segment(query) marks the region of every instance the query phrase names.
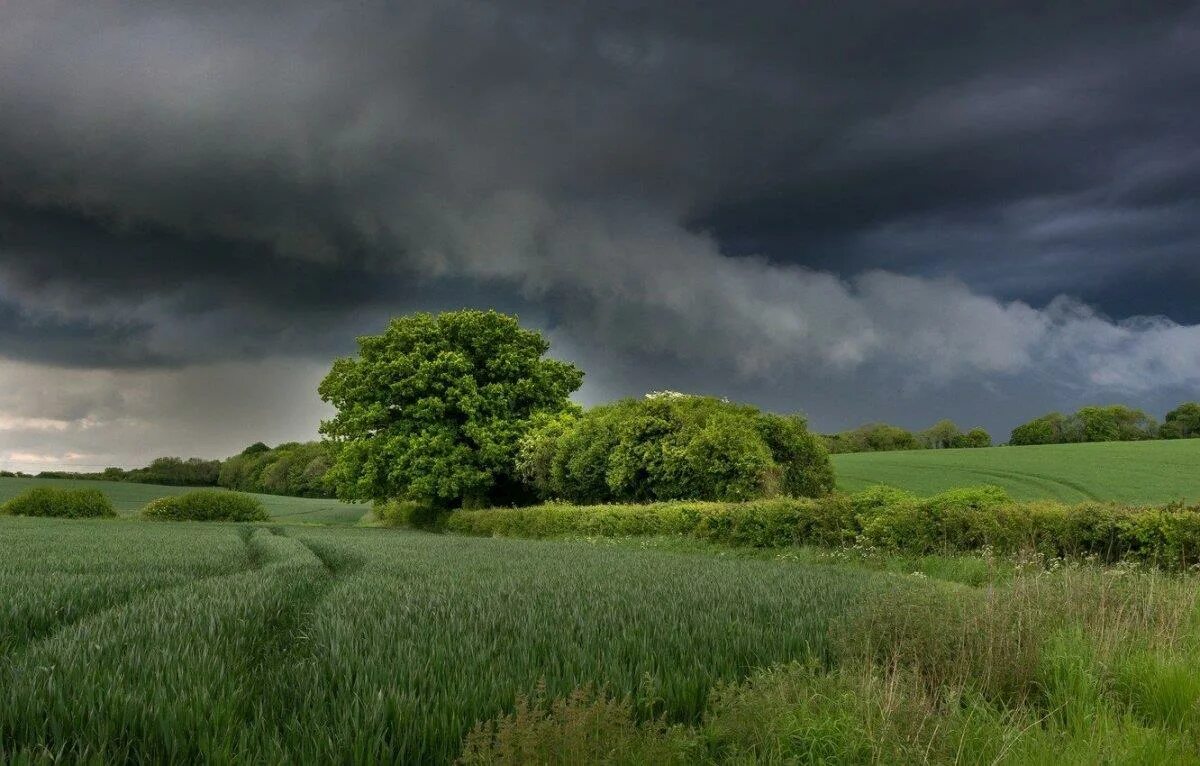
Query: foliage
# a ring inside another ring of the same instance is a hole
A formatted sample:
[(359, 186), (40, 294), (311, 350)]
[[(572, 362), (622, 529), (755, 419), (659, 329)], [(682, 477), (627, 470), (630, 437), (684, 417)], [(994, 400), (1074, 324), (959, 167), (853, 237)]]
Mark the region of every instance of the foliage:
[(1010, 436), (1010, 445), (1016, 446), (1065, 443), (1078, 440), (1073, 437), (1074, 429), (1069, 419), (1060, 412), (1052, 412), (1014, 428)]
[(884, 423), (869, 423), (852, 430), (826, 436), (826, 441), (829, 451), (834, 454), (847, 453), (904, 450), (912, 450), (921, 449), (921, 444), (911, 431)]
[(327, 446), (318, 442), (304, 443), (288, 442), (271, 449), (259, 441), (238, 455), (227, 459), (221, 465), (217, 482), (220, 486), (238, 491), (299, 497), (331, 497), (332, 491), (325, 478), (332, 464)]
[(124, 480), (141, 483), (184, 486), (216, 486), (222, 462), (216, 460), (206, 460), (198, 458), (183, 459), (175, 457), (162, 457), (154, 460), (145, 468), (128, 471)]
[(270, 518), (262, 502), (251, 496), (236, 492), (209, 490), (200, 490), (193, 492), (156, 499), (147, 504), (142, 511), (142, 516), (149, 519), (179, 521), (264, 521)]
[(1013, 429), (1009, 443), (1014, 446), (1087, 442), (1126, 441), (1137, 441), (1157, 438), (1157, 422), (1144, 411), (1123, 405), (1085, 406), (1069, 416), (1054, 411)]
[(1160, 437), (1164, 439), (1177, 439), (1200, 438), (1200, 402), (1187, 402), (1166, 414), (1164, 423), (1160, 430)]
[(948, 419), (942, 419), (920, 434), (920, 439), (924, 446), (933, 449), (943, 449), (957, 446), (956, 442), (961, 439), (963, 435), (958, 426), (952, 421)]
[(808, 431), (803, 417), (765, 414), (750, 406), (733, 404), (714, 398), (678, 394), (624, 400), (579, 414), (570, 413), (537, 421), (520, 443), (517, 461), (518, 472), (543, 499), (563, 498), (577, 502), (643, 502), (670, 499), (712, 499), (735, 500), (786, 494), (797, 496), (824, 494), (832, 488), (832, 473), (824, 445)]
[(461, 534), (522, 537), (603, 536), (609, 537), (679, 535), (725, 545), (773, 548), (801, 545), (841, 546), (853, 544), (913, 555), (989, 550), (1010, 553), (1036, 551), (1048, 556), (1078, 558), (1091, 556), (1107, 562), (1133, 560), (1171, 569), (1184, 569), (1200, 563), (1200, 509), (1177, 506), (1143, 508), (1094, 503), (1071, 506), (1054, 503), (1015, 503), (997, 486), (955, 489), (929, 498), (920, 498), (894, 488), (876, 487), (851, 495), (836, 495), (812, 499), (776, 499), (735, 503), (677, 502), (640, 505), (609, 505), (591, 506), (545, 505), (527, 508), (456, 511), (446, 519), (447, 529)]
[(392, 500), (390, 501), (376, 501), (373, 505), (373, 514), (376, 520), (386, 526), (406, 527), (431, 531), (440, 531), (445, 522), (446, 512), (442, 509), (415, 501)]
[(992, 439), (989, 433), (984, 429), (980, 427), (975, 427), (955, 438), (954, 447), (959, 448), (969, 448), (973, 449), (986, 448), (992, 446)]
[(831, 454), (919, 450), (923, 449), (978, 448), (991, 446), (991, 437), (985, 429), (976, 427), (965, 433), (951, 420), (943, 419), (918, 434), (899, 427), (883, 423), (870, 423), (851, 430), (823, 436), (825, 442)]
[(582, 373), (570, 364), (544, 358), (550, 346), (541, 334), (520, 328), (515, 318), (492, 312), (465, 310), (434, 315), (423, 313), (394, 319), (382, 335), (359, 337), (359, 357), (339, 359), (319, 388), (322, 399), (336, 406), (337, 414), (320, 427), (335, 452), (330, 476), (339, 497), (346, 499), (407, 499), (443, 507), (501, 502), (519, 496), (521, 488), (514, 471), (519, 442), (535, 414), (560, 412), (568, 406), (567, 397), (581, 385)]
[(103, 493), (93, 489), (66, 489), (44, 486), (31, 488), (12, 498), (0, 508), (0, 513), (18, 516), (33, 516), (75, 518), (100, 517), (112, 517), (117, 515), (110, 501)]

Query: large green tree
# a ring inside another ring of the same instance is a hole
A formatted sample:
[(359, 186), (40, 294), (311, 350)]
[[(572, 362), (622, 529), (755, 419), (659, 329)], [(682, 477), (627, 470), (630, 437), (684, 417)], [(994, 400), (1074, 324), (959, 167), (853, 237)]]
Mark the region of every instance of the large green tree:
[(569, 407), (568, 396), (581, 385), (583, 373), (571, 364), (545, 358), (550, 346), (542, 334), (521, 328), (515, 318), (492, 311), (463, 310), (434, 315), (421, 313), (394, 319), (382, 334), (358, 338), (359, 356), (337, 360), (319, 388), (321, 398), (335, 407), (338, 413), (320, 427), (331, 446), (334, 459), (329, 477), (340, 498), (356, 500), (406, 499), (442, 507), (514, 501), (522, 486), (514, 475), (517, 446), (533, 418), (560, 412)]

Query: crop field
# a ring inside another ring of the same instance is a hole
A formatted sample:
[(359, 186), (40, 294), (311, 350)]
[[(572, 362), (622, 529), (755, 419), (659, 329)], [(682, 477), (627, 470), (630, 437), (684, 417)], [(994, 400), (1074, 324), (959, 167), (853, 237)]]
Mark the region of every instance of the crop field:
[[(164, 486), (124, 482), (60, 479), (32, 479), (0, 477), (0, 504), (34, 486), (47, 486), (97, 489), (107, 494), (119, 514), (130, 516), (135, 515), (147, 502), (161, 497), (194, 491), (195, 487)], [(352, 504), (329, 499), (303, 498), (256, 494), (274, 519), (293, 523), (356, 524), (369, 512), (369, 506)]]
[(779, 563), (562, 543), (459, 538), (391, 530), (49, 520), (6, 518), (0, 520), (0, 749), (0, 762), (25, 757), (91, 758), (104, 762), (228, 761), (239, 757), (251, 762), (432, 762), (453, 760), (472, 724), (511, 709), (516, 697), (539, 688), (558, 696), (588, 682), (645, 700), (646, 711), (688, 721), (697, 718), (714, 683), (739, 679), (755, 667), (825, 655), (828, 621), (846, 611), (882, 575)]
[(1095, 500), (1158, 504), (1179, 500), (1200, 501), (1200, 440), (1124, 442), (841, 454), (832, 456), (840, 490), (855, 491), (876, 484), (886, 484), (927, 496), (960, 486), (991, 484), (1002, 486), (1013, 498), (1025, 500), (1052, 499), (1073, 502)]

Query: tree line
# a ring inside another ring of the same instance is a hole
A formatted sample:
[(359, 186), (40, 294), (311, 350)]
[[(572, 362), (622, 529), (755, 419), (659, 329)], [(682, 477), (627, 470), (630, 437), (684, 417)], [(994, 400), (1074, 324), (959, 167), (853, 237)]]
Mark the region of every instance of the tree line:
[(877, 422), (865, 424), (854, 429), (832, 434), (822, 435), (828, 449), (832, 454), (905, 450), (990, 447), (993, 439), (985, 429), (977, 427), (964, 432), (951, 420), (943, 419), (923, 431), (916, 432), (886, 423)]
[[(37, 474), (36, 478), (88, 479), (175, 486), (220, 487), (246, 492), (304, 497), (333, 497), (333, 490), (325, 478), (332, 463), (327, 446), (320, 442), (292, 442), (281, 444), (273, 448), (259, 442), (248, 447), (239, 454), (224, 460), (196, 458), (162, 457), (154, 459), (149, 466), (133, 469), (111, 467), (97, 473), (50, 471)], [(10, 473), (14, 477), (28, 474)]]
[(1009, 443), (1014, 446), (1070, 443), (1200, 438), (1200, 402), (1187, 402), (1168, 412), (1160, 425), (1153, 416), (1143, 410), (1124, 405), (1086, 406), (1070, 414), (1051, 412), (1016, 427), (1012, 432)]

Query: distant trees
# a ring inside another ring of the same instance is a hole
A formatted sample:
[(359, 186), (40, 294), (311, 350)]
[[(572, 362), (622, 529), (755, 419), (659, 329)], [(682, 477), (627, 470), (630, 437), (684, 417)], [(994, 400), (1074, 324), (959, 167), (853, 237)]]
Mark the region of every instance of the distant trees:
[(956, 446), (955, 442), (963, 435), (955, 423), (948, 419), (942, 419), (921, 434), (920, 440), (927, 448), (936, 449), (952, 448)]
[(593, 408), (585, 413), (571, 412), (540, 418), (521, 441), (517, 463), (521, 477), (544, 499), (559, 499), (578, 503), (639, 502), (686, 499), (741, 500), (779, 495), (812, 496), (827, 494), (833, 487), (833, 475), (825, 446), (809, 431), (803, 417), (768, 414), (750, 406), (734, 404), (715, 398), (660, 392), (639, 400), (629, 399)]
[(334, 406), (338, 413), (320, 427), (330, 446), (333, 464), (329, 475), (339, 497), (345, 499), (412, 500), (438, 507), (472, 506), (516, 501), (529, 492), (514, 473), (518, 444), (535, 417), (557, 413), (569, 408), (568, 396), (581, 386), (583, 373), (571, 364), (545, 358), (550, 345), (540, 333), (521, 328), (515, 318), (494, 312), (465, 310), (437, 314), (421, 313), (394, 319), (381, 335), (360, 337), (358, 357), (337, 360), (319, 388), (321, 398)]
[(59, 471), (45, 471), (38, 473), (36, 478), (87, 479), (168, 485), (173, 486), (215, 486), (222, 461), (197, 458), (160, 457), (153, 460), (148, 467), (133, 469), (124, 469), (116, 467), (109, 467), (98, 473), (90, 473)]
[(1052, 412), (1017, 427), (1012, 431), (1009, 443), (1015, 446), (1044, 444), (1144, 440), (1158, 438), (1158, 426), (1154, 418), (1142, 410), (1122, 405), (1084, 406), (1072, 415), (1065, 415), (1059, 412)]
[(1200, 438), (1200, 403), (1194, 402), (1187, 402), (1168, 413), (1159, 432), (1160, 438), (1167, 439), (1177, 439)]
[(1009, 443), (1015, 446), (1062, 443), (1071, 441), (1072, 428), (1068, 417), (1058, 412), (1052, 412), (1018, 426), (1011, 433)]
[[(306, 497), (333, 497), (333, 492), (325, 477), (332, 463), (327, 448), (321, 442), (287, 443), (272, 448), (260, 442), (249, 447), (240, 454), (223, 461), (192, 458), (163, 457), (154, 459), (148, 467), (133, 469), (109, 467), (98, 473), (62, 472), (40, 472), (37, 478), (85, 479), (179, 486), (206, 487), (220, 486), (245, 492)], [(27, 476), (25, 475), (0, 472), (0, 476)]]
[(273, 449), (260, 442), (246, 448), (243, 452), (224, 461), (221, 465), (217, 482), (220, 486), (244, 492), (305, 497), (331, 497), (333, 492), (325, 477), (333, 463), (327, 446), (319, 442), (300, 443), (292, 442), (281, 444)]
[(983, 448), (992, 446), (992, 439), (988, 431), (980, 427), (975, 427), (956, 438), (955, 447), (964, 448)]
[(917, 434), (902, 428), (884, 423), (869, 423), (852, 430), (825, 436), (826, 445), (831, 453), (867, 452), (902, 450), (958, 448), (974, 448), (991, 446), (992, 441), (989, 433), (983, 428), (974, 428), (964, 433), (953, 421), (944, 418), (927, 429)]
[(921, 445), (917, 438), (911, 431), (889, 424), (876, 422), (865, 424), (854, 429), (826, 436), (826, 443), (831, 453), (866, 452), (921, 449)]
[[(176, 457), (162, 457), (154, 459), (148, 467), (126, 471), (125, 481), (141, 483), (181, 486), (215, 486), (221, 469), (221, 461), (196, 458), (183, 459)], [(111, 469), (105, 469), (110, 475), (116, 473)]]

